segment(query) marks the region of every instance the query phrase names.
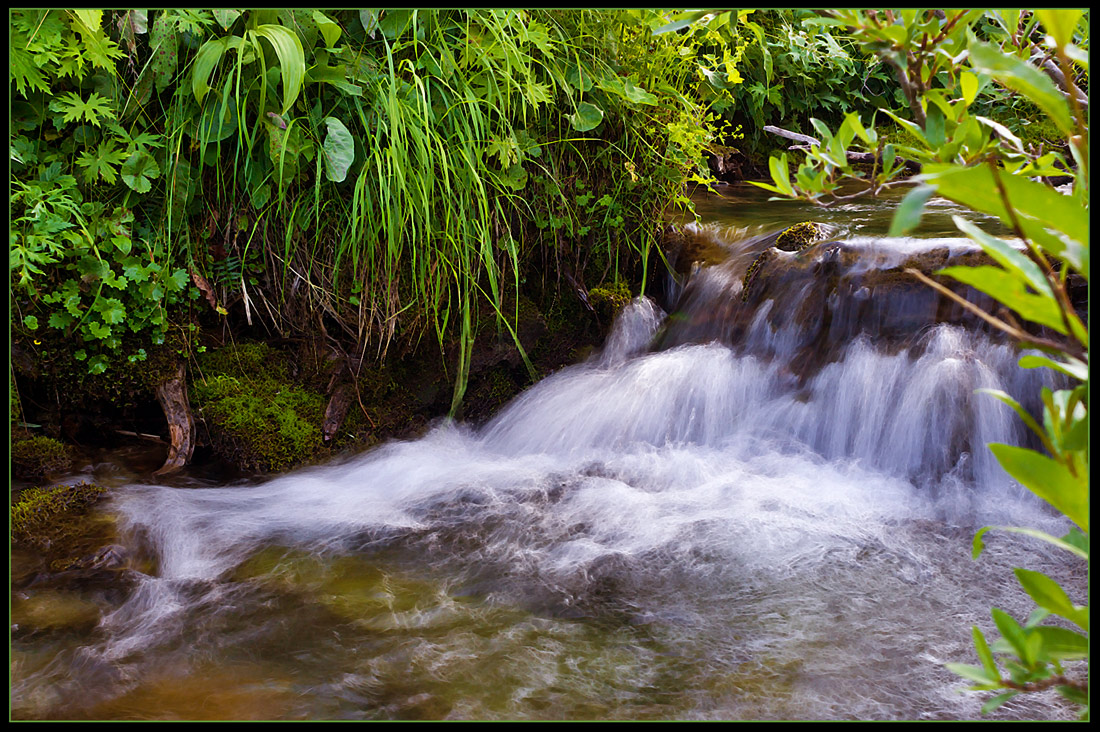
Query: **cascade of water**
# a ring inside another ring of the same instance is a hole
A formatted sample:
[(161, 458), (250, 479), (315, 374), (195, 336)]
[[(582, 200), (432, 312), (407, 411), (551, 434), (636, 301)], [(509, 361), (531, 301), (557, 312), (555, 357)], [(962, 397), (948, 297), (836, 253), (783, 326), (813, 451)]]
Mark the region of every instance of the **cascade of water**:
[[(166, 661), (191, 665), (190, 652), (220, 659), (242, 645), (278, 657), (293, 625), (295, 642), (309, 645), (297, 671), (312, 696), (304, 716), (383, 706), (388, 696), (444, 695), (442, 679), (465, 690), (445, 708), (462, 717), (616, 716), (713, 717), (893, 717), (974, 715), (975, 706), (952, 695), (955, 680), (927, 658), (961, 654), (992, 597), (1009, 609), (1024, 606), (1010, 587), (965, 565), (968, 532), (985, 522), (1028, 523), (1057, 533), (1062, 526), (1002, 473), (983, 446), (990, 441), (1016, 442), (1024, 437), (1008, 407), (973, 390), (998, 387), (1026, 401), (1042, 375), (1018, 370), (1012, 347), (950, 323), (927, 322), (910, 337), (884, 346), (868, 333), (856, 333), (811, 367), (802, 364), (805, 320), (773, 321), (775, 311), (798, 303), (741, 301), (740, 265), (702, 269), (668, 318), (650, 299), (638, 298), (622, 312), (601, 353), (532, 386), (480, 430), (445, 423), (418, 440), (391, 443), (342, 462), (295, 472), (256, 485), (192, 489), (132, 485), (113, 499), (126, 533), (156, 557), (156, 570), (100, 628), (101, 640), (81, 652), (102, 662), (150, 669)], [(87, 686), (79, 669), (48, 668), (41, 675), (69, 692)], [(133, 671), (85, 704), (94, 705), (137, 686)], [(310, 612), (319, 630), (295, 621), (307, 602), (322, 604), (336, 619)], [(334, 557), (370, 557), (345, 575)], [(457, 681), (479, 675), (492, 694)], [(960, 632), (944, 637), (943, 619), (948, 613)], [(596, 638), (576, 623), (612, 629)], [(722, 325), (726, 316), (743, 323), (737, 330)], [(609, 706), (584, 707), (603, 694)]]

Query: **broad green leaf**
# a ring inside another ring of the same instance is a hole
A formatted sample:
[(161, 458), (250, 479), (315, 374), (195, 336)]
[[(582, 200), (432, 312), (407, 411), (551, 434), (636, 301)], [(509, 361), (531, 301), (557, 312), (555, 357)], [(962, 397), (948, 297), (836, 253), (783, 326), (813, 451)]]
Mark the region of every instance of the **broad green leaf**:
[(956, 227), (980, 245), (985, 252), (1006, 269), (1017, 274), (1031, 286), (1036, 292), (1053, 298), (1053, 293), (1048, 281), (1036, 263), (1006, 241), (990, 235), (972, 223), (957, 215), (952, 217)]
[(1075, 134), (1076, 130), (1066, 99), (1048, 76), (1035, 67), (1015, 57), (1003, 52), (994, 45), (973, 40), (970, 44), (970, 61), (973, 68), (979, 72), (987, 74), (1011, 89), (1022, 94), (1046, 112), (1066, 137)]
[(991, 713), (1008, 701), (1019, 694), (1019, 691), (1012, 690), (995, 696), (988, 700), (981, 708), (981, 713), (986, 714)]
[(110, 325), (118, 324), (124, 321), (126, 317), (126, 311), (122, 302), (115, 298), (100, 298), (96, 301), (94, 309), (100, 312), (104, 322)]
[(23, 318), (23, 322), (26, 327), (30, 330), (37, 330), (39, 325), (37, 317), (33, 315), (28, 315)]
[(1042, 573), (1017, 567), (1014, 572), (1021, 585), (1038, 606), (1063, 617), (1073, 622), (1088, 632), (1089, 621), (1087, 607), (1075, 606), (1063, 588), (1051, 578)]
[(88, 30), (94, 31), (101, 29), (102, 14), (103, 10), (80, 9), (70, 10)]
[[(1078, 243), (1085, 244), (1089, 241), (1089, 216), (1087, 208), (1082, 208), (1072, 197), (1064, 195), (1043, 184), (1002, 171), (997, 175), (1015, 211), (1042, 227), (1054, 229), (1061, 232)], [(927, 184), (935, 186), (939, 195), (985, 213), (998, 216), (1007, 226), (1012, 224), (990, 167), (984, 165), (966, 168), (951, 165), (929, 164), (924, 167), (922, 178)]]
[(150, 36), (151, 57), (149, 63), (157, 91), (162, 92), (171, 85), (177, 72), (179, 39), (177, 25), (169, 15), (169, 11), (161, 10), (154, 21), (151, 29)]
[(988, 644), (984, 636), (978, 626), (974, 625), (972, 628), (972, 635), (979, 658), (986, 673), (989, 678), (999, 678), (1000, 674)]
[(977, 389), (974, 393), (983, 393), (994, 397), (1011, 407), (1021, 418), (1030, 429), (1038, 435), (1041, 439), (1046, 440), (1045, 432), (1031, 414), (1027, 412), (1021, 404), (1008, 394), (1000, 390), (992, 389)]
[(1078, 23), (1083, 13), (1083, 9), (1077, 8), (1053, 8), (1036, 9), (1035, 12), (1047, 33), (1054, 39), (1057, 48), (1061, 48), (1071, 43)]
[(1041, 660), (1058, 660), (1088, 659), (1089, 655), (1089, 648), (1088, 639), (1080, 634), (1064, 628), (1052, 626), (1042, 626), (1034, 628), (1031, 632), (1034, 636), (1041, 638), (1042, 644)]
[(786, 195), (790, 196), (794, 194), (794, 189), (790, 181), (790, 176), (786, 153), (784, 153), (778, 158), (772, 156), (769, 160), (769, 167), (772, 178), (779, 190)]
[(571, 125), (577, 132), (585, 132), (594, 129), (600, 125), (603, 119), (604, 114), (603, 110), (593, 104), (586, 102), (582, 102), (577, 108), (576, 114), (567, 115)]
[(278, 58), (282, 76), (283, 92), (283, 104), (281, 113), (286, 114), (297, 98), (303, 85), (306, 70), (304, 50), (297, 35), (283, 26), (271, 24), (258, 26), (252, 33), (270, 42)]
[(1019, 659), (1027, 666), (1031, 666), (1035, 660), (1033, 647), (1029, 644), (1027, 635), (1015, 619), (998, 608), (992, 608), (991, 613), (994, 621), (1003, 638), (1014, 651)]
[(897, 237), (905, 235), (917, 227), (921, 220), (925, 204), (936, 191), (932, 186), (920, 185), (911, 190), (902, 200), (895, 211), (888, 234), (889, 237)]
[(582, 92), (587, 92), (593, 87), (593, 78), (591, 73), (585, 65), (582, 63), (571, 65), (566, 72), (566, 81), (568, 84)]
[(704, 10), (692, 12), (684, 13), (676, 20), (653, 30), (653, 35), (658, 35), (678, 31), (691, 25), (713, 11)]
[(212, 12), (215, 19), (222, 28), (227, 31), (230, 27), (241, 15), (240, 10), (229, 9), (213, 9)]
[(147, 193), (152, 187), (151, 181), (159, 177), (161, 173), (160, 169), (155, 160), (149, 153), (142, 151), (137, 151), (126, 161), (121, 170), (123, 182), (137, 193)]
[(313, 18), (317, 24), (325, 41), (326, 47), (333, 48), (342, 34), (342, 30), (339, 25), (321, 12), (314, 9), (313, 14)]
[(327, 117), (325, 121), (327, 132), (323, 147), (326, 177), (330, 180), (336, 182), (341, 182), (346, 178), (348, 170), (354, 161), (354, 138), (343, 123), (335, 117)]
[(192, 88), (196, 101), (201, 104), (206, 94), (210, 89), (209, 82), (212, 74), (228, 46), (227, 39), (214, 39), (206, 42), (196, 53), (193, 61), (192, 78)]
[(970, 71), (962, 71), (959, 80), (964, 101), (968, 106), (972, 104), (976, 96), (980, 86), (978, 77)]
[(977, 690), (982, 690), (999, 688), (1000, 682), (1000, 677), (990, 677), (986, 670), (980, 667), (965, 664), (953, 663), (948, 663), (944, 666), (952, 672), (956, 674), (972, 681), (976, 682), (981, 686), (973, 687)]
[(658, 100), (656, 96), (635, 85), (635, 84), (627, 78), (623, 83), (624, 94), (627, 99), (634, 103), (650, 105), (656, 105)]
[(1067, 334), (1062, 319), (1062, 312), (1054, 298), (1027, 292), (1026, 284), (1020, 275), (997, 267), (981, 265), (979, 266), (954, 266), (938, 270), (936, 274), (949, 276), (990, 296), (999, 302), (1011, 308), (1022, 317), (1028, 320), (1051, 328), (1063, 334)]
[(1088, 516), (1089, 500), (1087, 476), (1077, 477), (1071, 474), (1065, 465), (1032, 450), (993, 442), (989, 447), (1005, 470), (1016, 480), (1060, 511), (1087, 533), (1089, 522)]
[(1001, 138), (1010, 143), (1013, 148), (1020, 153), (1024, 152), (1024, 147), (1022, 141), (1005, 126), (991, 119), (975, 114), (974, 119), (996, 131)]
[(375, 31), (378, 27), (378, 20), (379, 14), (383, 11), (371, 9), (359, 9), (359, 15), (362, 26), (369, 37), (374, 38)]

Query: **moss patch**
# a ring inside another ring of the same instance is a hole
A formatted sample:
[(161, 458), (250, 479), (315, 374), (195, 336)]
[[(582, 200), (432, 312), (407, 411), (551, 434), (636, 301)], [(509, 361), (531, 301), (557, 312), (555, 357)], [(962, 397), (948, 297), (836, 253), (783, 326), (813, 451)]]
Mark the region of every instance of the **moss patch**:
[(81, 532), (74, 528), (73, 519), (86, 513), (89, 507), (104, 496), (106, 489), (94, 484), (80, 483), (73, 486), (59, 486), (51, 488), (38, 487), (26, 490), (19, 494), (19, 500), (11, 506), (10, 513), (13, 542), (39, 548), (48, 547)]
[(17, 441), (12, 443), (12, 472), (15, 477), (30, 480), (38, 480), (48, 475), (67, 471), (71, 465), (71, 456), (68, 447), (59, 441), (45, 436), (37, 436)]
[(603, 284), (588, 291), (589, 301), (601, 318), (609, 322), (631, 301), (632, 297), (631, 291), (626, 283), (620, 280), (616, 282)]
[(288, 356), (263, 344), (243, 344), (221, 348), (200, 358), (201, 376), (196, 378), (191, 390), (193, 401), (206, 423), (214, 450), (243, 469), (264, 472), (285, 470), (312, 460), (323, 447), (321, 426), (327, 401), (322, 395), (290, 383)]

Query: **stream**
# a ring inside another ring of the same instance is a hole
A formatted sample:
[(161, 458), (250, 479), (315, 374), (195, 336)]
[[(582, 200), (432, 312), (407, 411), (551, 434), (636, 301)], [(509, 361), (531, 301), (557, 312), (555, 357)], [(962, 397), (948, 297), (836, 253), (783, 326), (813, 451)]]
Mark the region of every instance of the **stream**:
[[(1029, 526), (1062, 536), (1069, 524), (1001, 472), (984, 443), (1026, 441), (1025, 429), (1008, 407), (974, 389), (1000, 388), (1031, 405), (1050, 374), (1019, 369), (1016, 347), (959, 324), (927, 322), (903, 337), (878, 338), (853, 319), (831, 337), (828, 357), (807, 361), (802, 320), (774, 318), (799, 300), (741, 303), (741, 279), (762, 235), (810, 218), (832, 226), (831, 237), (862, 249), (859, 267), (880, 270), (929, 247), (966, 248), (950, 221), (953, 205), (934, 201), (916, 238), (884, 239), (896, 197), (821, 211), (738, 185), (695, 196), (701, 221), (691, 229), (715, 254), (665, 293), (670, 315), (649, 298), (638, 298), (621, 313), (602, 351), (531, 386), (485, 425), (440, 423), (419, 439), (389, 443), (337, 462), (258, 481), (224, 485), (193, 472), (158, 482), (111, 455), (71, 479), (94, 479), (111, 490), (98, 508), (131, 558), (116, 590), (90, 584), (16, 588), (12, 592), (11, 716), (26, 719), (975, 719), (984, 700), (942, 664), (976, 662), (970, 626), (997, 637), (988, 609), (998, 606), (1023, 621), (1032, 606), (1011, 572), (1016, 565), (1045, 572), (1064, 584), (1077, 603), (1086, 598), (1086, 571), (1040, 541), (991, 531), (982, 557), (970, 559), (971, 537), (983, 525)], [(1074, 711), (1051, 691), (1012, 699), (992, 719), (1072, 719)]]

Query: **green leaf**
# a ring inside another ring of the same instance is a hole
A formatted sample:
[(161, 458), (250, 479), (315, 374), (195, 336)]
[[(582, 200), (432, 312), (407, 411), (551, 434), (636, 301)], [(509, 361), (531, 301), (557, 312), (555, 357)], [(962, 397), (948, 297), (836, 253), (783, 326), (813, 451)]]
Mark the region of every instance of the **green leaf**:
[(936, 191), (932, 186), (920, 185), (911, 190), (902, 200), (895, 211), (888, 234), (889, 237), (897, 237), (905, 235), (918, 226), (921, 220), (925, 204)]
[(1082, 9), (1045, 8), (1034, 10), (1047, 33), (1054, 39), (1057, 48), (1062, 48), (1073, 42), (1073, 36), (1079, 21), (1083, 13)]
[(991, 612), (994, 622), (1005, 640), (1015, 652), (1017, 656), (1029, 668), (1035, 661), (1032, 647), (1029, 643), (1027, 635), (1014, 618), (998, 608), (993, 608)]
[(1066, 330), (1062, 320), (1062, 312), (1055, 298), (1028, 293), (1023, 279), (1016, 274), (997, 267), (980, 265), (978, 266), (954, 266), (938, 270), (937, 274), (946, 275), (989, 295), (1001, 303), (1008, 306), (1027, 320), (1044, 325), (1064, 334)]
[(658, 35), (678, 31), (691, 25), (713, 11), (704, 10), (681, 14), (678, 19), (660, 27), (653, 31), (653, 35)]
[(973, 68), (978, 72), (987, 74), (1011, 89), (1022, 94), (1048, 114), (1065, 136), (1072, 136), (1076, 131), (1067, 101), (1050, 78), (1037, 68), (1011, 55), (1004, 53), (997, 46), (972, 40), (970, 44), (970, 61)]
[(956, 674), (972, 681), (978, 682), (979, 686), (974, 688), (979, 690), (983, 690), (999, 688), (1000, 682), (999, 676), (991, 678), (983, 668), (965, 664), (953, 663), (948, 663), (944, 666), (949, 670)]
[(976, 97), (980, 84), (977, 76), (969, 71), (962, 71), (959, 80), (964, 101), (968, 106), (971, 105)]
[(150, 191), (152, 186), (152, 180), (160, 177), (161, 172), (154, 158), (148, 152), (138, 151), (133, 154), (122, 167), (122, 178), (124, 183), (137, 193), (146, 193)]
[(48, 321), (49, 326), (56, 329), (62, 329), (66, 328), (76, 320), (67, 313), (60, 311), (58, 311), (51, 314)]
[(586, 132), (596, 128), (601, 124), (604, 114), (603, 110), (595, 105), (587, 102), (582, 102), (577, 108), (576, 113), (567, 116), (567, 118), (574, 129), (579, 132)]
[(120, 300), (113, 298), (99, 298), (96, 302), (95, 309), (100, 312), (104, 322), (110, 325), (118, 324), (124, 321), (126, 317), (126, 311), (124, 306)]
[(659, 102), (656, 96), (635, 85), (631, 80), (627, 79), (623, 81), (624, 97), (633, 103), (651, 105), (655, 105)]
[(1063, 362), (1055, 361), (1045, 356), (1031, 354), (1020, 357), (1019, 366), (1029, 369), (1044, 367), (1050, 368), (1082, 381), (1086, 381), (1089, 375), (1088, 364), (1070, 356), (1064, 356), (1067, 360)]
[(84, 120), (97, 127), (101, 126), (104, 120), (114, 118), (114, 113), (110, 104), (109, 100), (95, 92), (91, 93), (87, 101), (82, 100), (80, 96), (73, 92), (68, 92), (49, 103), (50, 110), (63, 114), (62, 121), (66, 124)]
[(241, 15), (240, 10), (228, 9), (213, 9), (212, 12), (215, 19), (222, 28), (227, 31), (230, 27)]
[(261, 38), (265, 38), (272, 46), (278, 58), (282, 76), (283, 98), (282, 114), (286, 114), (296, 100), (301, 90), (304, 80), (306, 67), (304, 50), (297, 35), (281, 25), (265, 24), (250, 32)]
[(1041, 638), (1041, 646), (1040, 659), (1058, 661), (1080, 659), (1087, 659), (1089, 655), (1089, 648), (1088, 639), (1080, 634), (1064, 628), (1052, 626), (1039, 626), (1031, 630), (1032, 635)]
[(1020, 693), (1019, 691), (1012, 690), (993, 697), (984, 704), (981, 708), (981, 714), (987, 714), (994, 711), (1006, 702)]
[(1087, 631), (1089, 623), (1087, 608), (1075, 605), (1061, 586), (1052, 579), (1042, 573), (1017, 567), (1014, 571), (1021, 585), (1038, 606), (1067, 619)]
[(196, 53), (193, 61), (192, 78), (192, 90), (196, 100), (201, 104), (206, 94), (210, 90), (209, 81), (214, 71), (228, 47), (228, 39), (213, 39), (205, 43)]
[(150, 44), (151, 56), (149, 65), (157, 91), (162, 92), (171, 85), (176, 75), (178, 63), (178, 52), (179, 42), (176, 22), (166, 10), (162, 10), (152, 24), (150, 35)]
[(33, 315), (28, 315), (23, 318), (23, 322), (26, 327), (30, 330), (37, 330), (39, 325), (37, 317)]
[[(1012, 397), (1004, 391), (993, 389), (977, 389), (974, 393), (982, 393), (992, 396), (997, 399), (1010, 406), (1033, 432), (1035, 432), (1041, 439), (1046, 440), (1046, 435), (1044, 430), (1026, 409)], [(1043, 445), (1049, 447), (1049, 441)]]
[(313, 10), (313, 17), (319, 28), (324, 39), (326, 47), (333, 48), (342, 34), (342, 30), (338, 24), (319, 11)]
[(990, 448), (1004, 469), (1016, 480), (1064, 514), (1084, 531), (1088, 532), (1088, 511), (1089, 501), (1087, 475), (1082, 479), (1071, 474), (1065, 465), (1032, 450), (993, 442)]
[(1022, 252), (1003, 240), (988, 234), (972, 223), (958, 216), (953, 216), (953, 220), (957, 228), (979, 244), (986, 253), (1008, 270), (1015, 273), (1037, 292), (1053, 298), (1053, 294), (1049, 282), (1037, 265)]
[(1000, 672), (994, 660), (992, 653), (984, 636), (978, 627), (975, 624), (972, 628), (972, 635), (977, 653), (984, 669), (989, 678), (1000, 679)]
[(342, 182), (346, 177), (349, 169), (353, 163), (355, 155), (354, 146), (354, 138), (345, 125), (338, 119), (334, 117), (328, 117), (324, 120), (327, 127), (327, 134), (322, 147), (324, 153), (326, 178), (335, 182)]

